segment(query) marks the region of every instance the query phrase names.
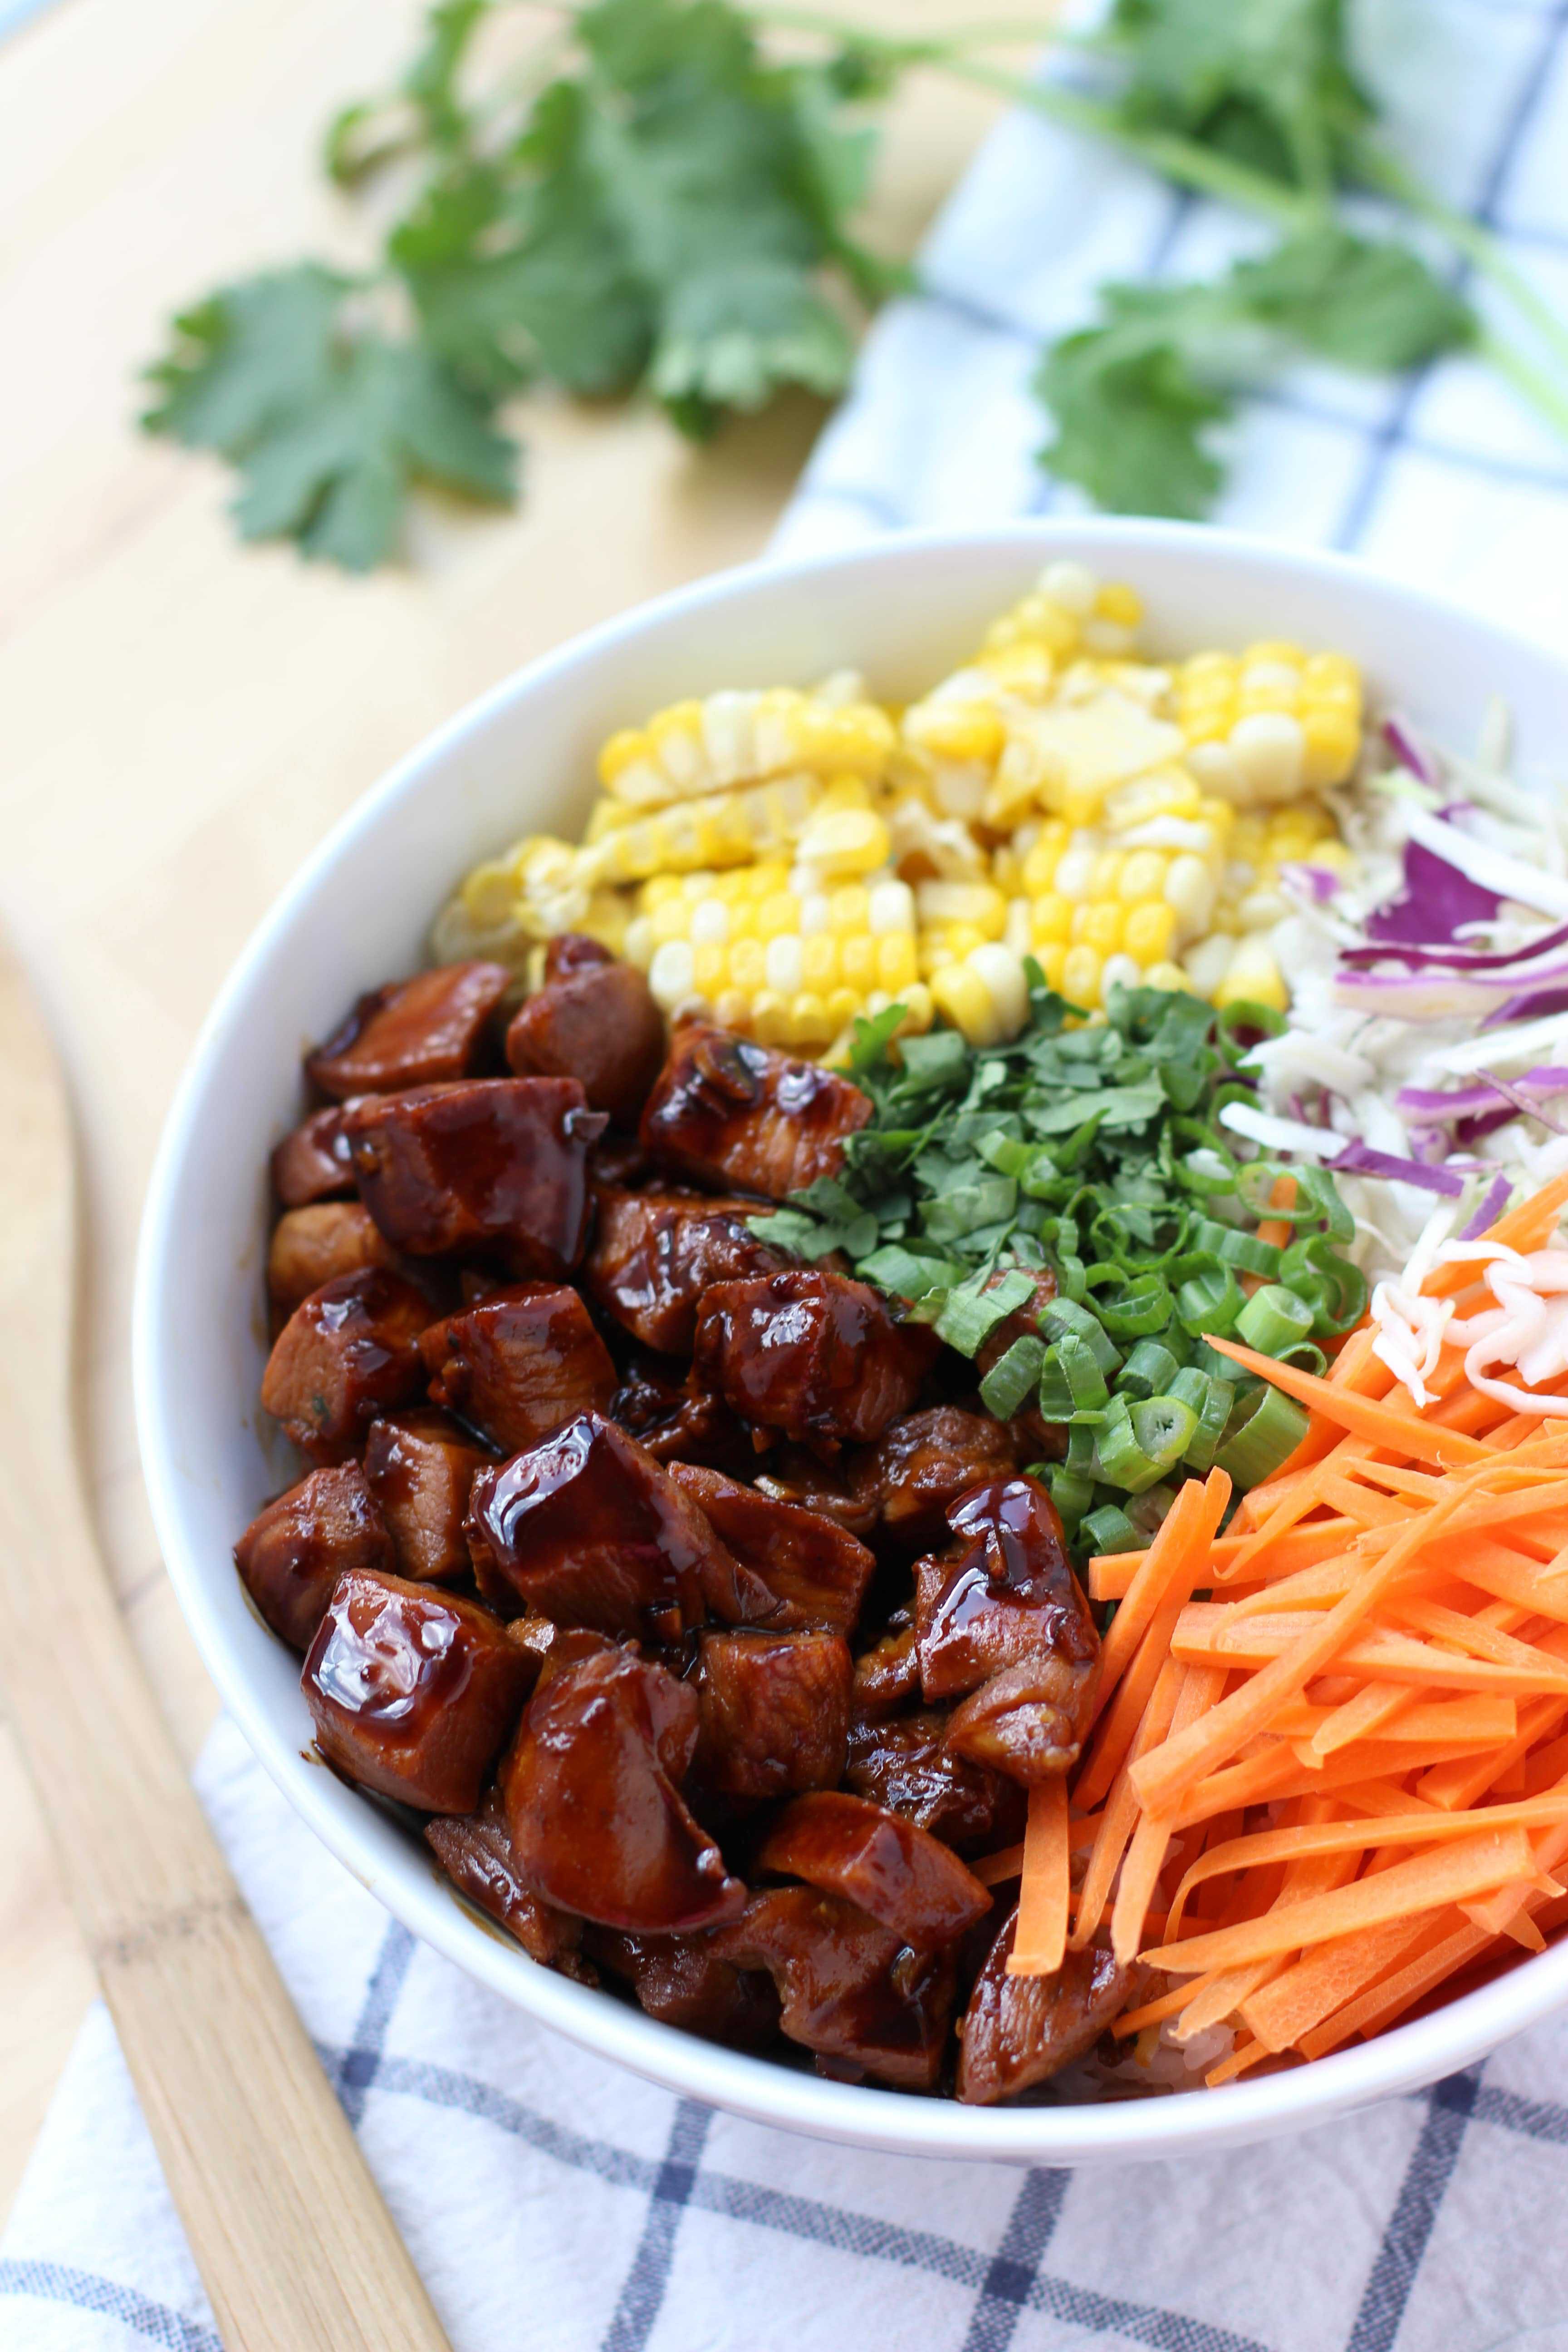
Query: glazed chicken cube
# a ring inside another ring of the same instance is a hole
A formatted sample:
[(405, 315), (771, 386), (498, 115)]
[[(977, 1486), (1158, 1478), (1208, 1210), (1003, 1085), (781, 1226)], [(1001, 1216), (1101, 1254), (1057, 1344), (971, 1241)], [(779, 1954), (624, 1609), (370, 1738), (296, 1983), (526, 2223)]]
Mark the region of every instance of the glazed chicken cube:
[(956, 2090), (960, 2101), (984, 2105), (1014, 2097), (1054, 2074), (1088, 2051), (1125, 2005), (1134, 1973), (1119, 1965), (1110, 1952), (1097, 1947), (1068, 1952), (1060, 1970), (1051, 1976), (1007, 1975), (1006, 1965), (1014, 1946), (1018, 1916), (1016, 1908), (1003, 1926), (972, 1993), (960, 2028), (961, 2048)]
[(269, 1161), (272, 1190), (286, 1210), (353, 1194), (355, 1183), (342, 1124), (349, 1106), (334, 1104), (310, 1114), (274, 1148)]
[(1068, 1770), (1076, 1763), (1089, 1726), (1099, 1680), (1100, 1642), (1088, 1605), (1069, 1566), (1058, 1516), (1045, 1489), (1028, 1478), (1015, 1478), (977, 1487), (949, 1510), (954, 1541), (944, 1550), (916, 1564), (917, 1635), (923, 1695), (928, 1704), (959, 1697), (946, 1737), (953, 1749), (1027, 1784)]
[(831, 1788), (841, 1777), (846, 1759), (852, 1665), (847, 1643), (836, 1633), (704, 1632), (700, 1638), (697, 1685), (702, 1708), (697, 1772), (703, 1786), (726, 1798), (742, 1801), (767, 1800), (805, 1790)]
[(583, 1279), (595, 1300), (645, 1346), (666, 1355), (691, 1355), (701, 1296), (713, 1284), (783, 1269), (787, 1259), (750, 1233), (746, 1221), (759, 1204), (682, 1193), (635, 1193), (607, 1188), (599, 1192), (595, 1241), (583, 1267)]
[(516, 1074), (572, 1076), (581, 1080), (590, 1107), (606, 1113), (617, 1126), (633, 1129), (664, 1059), (664, 1020), (640, 971), (614, 959), (595, 940), (565, 934), (549, 942), (543, 984), (528, 998), (509, 1026), (505, 1042), (506, 1061)]
[(831, 1519), (858, 1538), (868, 1537), (878, 1526), (880, 1514), (879, 1493), (874, 1474), (867, 1475), (874, 1461), (875, 1448), (858, 1448), (831, 1462), (825, 1462), (802, 1445), (782, 1444), (753, 1473), (755, 1487), (773, 1499), (786, 1502)]
[(477, 1813), (466, 1816), (436, 1816), (426, 1824), (423, 1835), (449, 1879), (463, 1895), (510, 1932), (535, 1960), (587, 1982), (596, 1982), (595, 1971), (578, 1957), (583, 1935), (583, 1920), (543, 1902), (525, 1886), (518, 1874), (499, 1790), (490, 1790)]
[(989, 1415), (944, 1405), (910, 1413), (891, 1423), (878, 1441), (870, 1457), (857, 1457), (856, 1478), (875, 1486), (880, 1524), (889, 1534), (915, 1548), (944, 1540), (947, 1509), (973, 1486), (1010, 1476), (1018, 1466), (1016, 1446), (1008, 1428)]
[(603, 1114), (588, 1111), (581, 1087), (572, 1078), (527, 1078), (477, 1082), (362, 1102), (344, 1119), (353, 1171), (365, 1206), (392, 1244), (415, 1255), (482, 1250), (500, 1251), (517, 1275), (557, 1281), (579, 1261), (585, 1240), (589, 1205), (586, 1152), (604, 1127)]
[(376, 1267), (336, 1277), (305, 1298), (279, 1335), (264, 1374), (260, 1402), (308, 1455), (322, 1465), (342, 1461), (357, 1451), (371, 1420), (416, 1398), (422, 1386), (423, 1369), (416, 1340), (433, 1316), (425, 1296), (401, 1276)]
[(617, 1386), (615, 1367), (578, 1293), (571, 1287), (530, 1284), (503, 1289), (426, 1330), (420, 1341), (433, 1401), (459, 1416), (502, 1453), (519, 1451), (586, 1411), (605, 1409)]
[(794, 1799), (778, 1814), (755, 1853), (759, 1872), (799, 1879), (857, 1906), (916, 1949), (932, 1949), (952, 1942), (988, 1914), (993, 1896), (947, 1846), (908, 1820), (861, 1797), (836, 1789), (823, 1789)]
[(758, 1457), (752, 1434), (714, 1389), (689, 1374), (682, 1380), (679, 1368), (668, 1360), (638, 1355), (629, 1366), (607, 1409), (608, 1416), (663, 1464), (681, 1462), (733, 1470), (749, 1469)]
[(930, 1328), (896, 1322), (882, 1297), (867, 1285), (837, 1274), (795, 1268), (776, 1275), (716, 1285), (705, 1295), (699, 1315), (695, 1360), (699, 1376), (711, 1380), (742, 1418), (779, 1430), (789, 1438), (816, 1445), (870, 1441), (910, 1407), (940, 1347)]
[(663, 2022), (741, 2049), (765, 2049), (778, 2032), (779, 2000), (771, 1979), (765, 1973), (741, 1970), (717, 1955), (708, 1936), (636, 1936), (602, 1928), (590, 1928), (585, 1941), (595, 1959), (629, 1983), (643, 2011)]
[(656, 1461), (615, 1424), (590, 1412), (501, 1465), (483, 1470), (474, 1482), (466, 1531), (480, 1591), (499, 1607), (513, 1614), (525, 1608), (563, 1623), (593, 1627), (606, 1633), (671, 1637), (711, 1613), (731, 1622), (752, 1621), (772, 1597), (743, 1572), (698, 1507)]
[(348, 1777), (390, 1798), (426, 1811), (465, 1814), (475, 1811), (492, 1766), (513, 1730), (534, 1670), (492, 1615), (477, 1604), (431, 1586), (356, 1570), (341, 1577), (307, 1655), (301, 1683), (322, 1756)]
[(795, 1506), (779, 1502), (714, 1469), (677, 1461), (670, 1467), (670, 1476), (696, 1502), (727, 1548), (772, 1597), (764, 1622), (775, 1629), (823, 1628), (844, 1634), (853, 1630), (875, 1565), (874, 1555), (837, 1522)]
[(362, 1204), (333, 1200), (287, 1211), (274, 1229), (268, 1251), (267, 1276), (269, 1300), (275, 1313), (285, 1318), (313, 1291), (335, 1277), (372, 1266), (394, 1267), (396, 1256)]
[(946, 1744), (947, 1715), (939, 1710), (921, 1710), (887, 1721), (858, 1715), (851, 1722), (843, 1784), (851, 1791), (916, 1824), (960, 1853), (984, 1854), (1014, 1844), (1024, 1833), (1027, 1795), (1018, 1783), (957, 1753)]
[(917, 1953), (857, 1906), (808, 1886), (787, 1886), (754, 1894), (740, 1918), (712, 1938), (718, 1954), (743, 1969), (767, 1969), (781, 1997), (780, 2031), (816, 2054), (823, 2070), (845, 2080), (868, 2075), (903, 2089), (930, 2090), (939, 2076), (951, 2017), (955, 1971), (950, 1953)]
[(473, 1444), (447, 1416), (437, 1411), (417, 1410), (373, 1421), (368, 1430), (363, 1465), (364, 1481), (380, 1509), (395, 1552), (398, 1573), (416, 1581), (449, 1580), (468, 1574), (470, 1563), (463, 1526), (473, 1480), (493, 1457)]
[(464, 1077), (479, 1065), (488, 1024), (512, 977), (504, 965), (471, 961), (425, 971), (405, 981), (389, 983), (362, 997), (340, 1029), (305, 1058), (306, 1076), (320, 1092), (340, 1101), (357, 1094), (391, 1092)]
[(244, 1583), (268, 1625), (296, 1650), (306, 1651), (324, 1613), (339, 1575), (352, 1570), (390, 1570), (395, 1563), (388, 1528), (358, 1464), (317, 1470), (262, 1509), (236, 1545), (234, 1557)]
[(549, 1675), (531, 1698), (500, 1776), (514, 1859), (524, 1884), (544, 1900), (606, 1927), (635, 1933), (667, 1933), (710, 1926), (736, 1916), (745, 1901), (745, 1888), (728, 1874), (721, 1853), (687, 1809), (677, 1785), (689, 1765), (699, 1734), (698, 1694), (662, 1667), (616, 1648)]
[(778, 1200), (842, 1169), (844, 1140), (869, 1122), (871, 1100), (848, 1080), (816, 1064), (799, 1061), (705, 1024), (689, 1022), (676, 1029), (668, 1060), (643, 1113), (640, 1134), (647, 1150), (662, 1166), (720, 1189), (731, 1188)]

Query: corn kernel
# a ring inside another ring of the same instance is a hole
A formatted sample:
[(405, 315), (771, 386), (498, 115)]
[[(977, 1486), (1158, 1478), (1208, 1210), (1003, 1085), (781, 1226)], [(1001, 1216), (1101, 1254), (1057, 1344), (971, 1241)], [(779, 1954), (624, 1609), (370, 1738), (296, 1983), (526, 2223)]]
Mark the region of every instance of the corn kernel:
[(723, 946), (711, 942), (692, 945), (692, 988), (710, 1001), (721, 990), (728, 974), (728, 953)]
[(1193, 993), (1193, 983), (1181, 966), (1173, 961), (1165, 961), (1151, 965), (1143, 974), (1143, 984), (1153, 988), (1182, 992)]
[(1090, 897), (1100, 853), (1092, 839), (1080, 836), (1073, 840), (1058, 862), (1053, 882), (1054, 892), (1075, 901)]
[(1131, 586), (1123, 583), (1107, 583), (1100, 588), (1095, 599), (1094, 609), (1099, 616), (1134, 630), (1141, 625), (1143, 610), (1141, 598)]
[(1043, 568), (1037, 583), (1037, 593), (1078, 618), (1084, 618), (1095, 610), (1100, 585), (1093, 573), (1082, 563), (1070, 559), (1057, 559)]
[(1171, 764), (1119, 785), (1106, 796), (1103, 811), (1105, 824), (1113, 831), (1124, 831), (1163, 816), (1191, 821), (1199, 818), (1203, 805), (1202, 794), (1193, 776), (1184, 769)]
[(751, 999), (742, 991), (732, 987), (721, 992), (714, 1002), (713, 1011), (716, 1023), (726, 1029), (744, 1033), (749, 1029), (751, 1019)]
[(1037, 944), (1065, 943), (1071, 938), (1075, 901), (1057, 892), (1047, 892), (1033, 900), (1031, 915), (1033, 935)]
[(790, 892), (778, 892), (764, 899), (757, 909), (757, 929), (759, 937), (766, 942), (781, 935), (798, 935), (798, 899)]
[(992, 1042), (989, 1034), (992, 1013), (990, 997), (982, 979), (964, 963), (953, 962), (934, 974), (930, 983), (932, 999), (938, 1010), (974, 1045)]
[(779, 991), (763, 990), (752, 1001), (751, 1026), (757, 1042), (766, 1045), (782, 1046), (793, 1043), (791, 1008), (788, 1001)]
[(622, 730), (612, 735), (601, 749), (598, 761), (599, 778), (607, 789), (612, 787), (616, 778), (637, 761), (647, 756), (648, 747), (646, 737), (638, 730)]
[(1167, 861), (1166, 856), (1158, 849), (1134, 851), (1128, 856), (1118, 880), (1118, 895), (1123, 901), (1136, 904), (1159, 898), (1163, 894)]
[(1169, 903), (1158, 900), (1139, 905), (1127, 915), (1122, 941), (1127, 952), (1146, 967), (1170, 959), (1176, 929), (1176, 911)]
[(914, 982), (918, 976), (918, 961), (914, 939), (907, 933), (895, 933), (883, 936), (876, 941), (876, 969), (878, 984), (894, 994)]
[(1108, 1001), (1113, 987), (1136, 988), (1142, 984), (1142, 971), (1134, 959), (1124, 953), (1113, 953), (1106, 958), (1102, 970), (1100, 982), (1102, 993)]
[(1099, 951), (1088, 944), (1080, 943), (1069, 948), (1064, 961), (1061, 991), (1071, 1002), (1088, 1010), (1095, 1009), (1100, 1001), (1102, 958)]
[(1239, 719), (1230, 734), (1230, 747), (1249, 788), (1249, 796), (1254, 802), (1279, 803), (1294, 798), (1303, 786), (1306, 744), (1301, 723), (1288, 711), (1258, 711)]
[(1216, 896), (1215, 884), (1205, 861), (1194, 853), (1184, 853), (1173, 858), (1165, 878), (1164, 899), (1174, 912), (1178, 934), (1187, 939), (1200, 936), (1209, 926)]
[(1041, 836), (1029, 850), (1024, 861), (1022, 877), (1025, 887), (1033, 897), (1050, 890), (1066, 845), (1066, 828), (1048, 825), (1042, 830)]
[(832, 934), (821, 930), (802, 938), (802, 977), (805, 987), (825, 994), (834, 989), (838, 978), (840, 962), (838, 942)]
[(842, 939), (865, 933), (869, 926), (869, 896), (865, 887), (858, 885), (847, 885), (832, 891), (829, 902), (829, 929)]
[(835, 1034), (849, 1026), (859, 1013), (861, 999), (856, 991), (839, 986), (826, 992), (825, 1000), (828, 1020)]
[(1065, 943), (1050, 942), (1037, 946), (1035, 952), (1036, 961), (1039, 965), (1047, 986), (1058, 992), (1062, 990), (1063, 977), (1068, 949)]
[(1309, 706), (1302, 714), (1301, 730), (1304, 740), (1303, 780), (1310, 789), (1323, 789), (1345, 781), (1353, 767), (1361, 748), (1361, 729), (1350, 713), (1335, 708)]
[(1225, 979), (1237, 945), (1235, 936), (1217, 929), (1186, 951), (1183, 963), (1196, 994), (1211, 999)]
[(1095, 898), (1108, 898), (1117, 890), (1127, 852), (1102, 851), (1096, 861), (1091, 876), (1089, 895)]
[(886, 864), (891, 848), (888, 828), (880, 817), (868, 809), (844, 808), (822, 813), (819, 806), (800, 835), (797, 852), (801, 860), (817, 868), (828, 878), (865, 874)]
[(984, 938), (999, 939), (1005, 923), (1006, 903), (1003, 894), (989, 884), (932, 880), (916, 885), (915, 900), (920, 922), (924, 928), (959, 924), (973, 927)]
[(870, 887), (868, 907), (868, 927), (875, 934), (912, 933), (916, 927), (916, 902), (914, 893), (905, 882), (886, 879)]
[(1223, 981), (1213, 992), (1213, 1000), (1219, 1009), (1241, 1002), (1258, 1003), (1281, 1013), (1289, 1008), (1289, 995), (1276, 959), (1261, 940), (1244, 940), (1238, 943)]
[(663, 1011), (671, 1012), (694, 992), (693, 952), (689, 943), (679, 940), (668, 940), (657, 949), (649, 966), (647, 985)]
[(1075, 911), (1072, 927), (1073, 945), (1085, 944), (1097, 950), (1101, 956), (1115, 953), (1121, 946), (1124, 908), (1115, 900), (1098, 900), (1079, 907)]
[(752, 995), (763, 986), (765, 974), (764, 950), (760, 939), (743, 938), (733, 941), (730, 949), (729, 973), (731, 986)]
[(840, 975), (844, 985), (864, 993), (876, 984), (878, 942), (867, 932), (840, 934), (837, 940)]

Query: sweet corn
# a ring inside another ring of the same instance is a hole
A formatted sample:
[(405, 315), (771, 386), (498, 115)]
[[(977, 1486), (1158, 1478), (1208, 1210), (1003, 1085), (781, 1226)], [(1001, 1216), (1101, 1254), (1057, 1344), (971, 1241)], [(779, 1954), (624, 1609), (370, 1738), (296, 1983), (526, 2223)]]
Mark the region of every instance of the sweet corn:
[(1309, 656), (1293, 644), (1257, 643), (1240, 656), (1204, 652), (1180, 666), (1173, 676), (1175, 715), (1189, 749), (1187, 764), (1205, 790), (1243, 807), (1277, 803), (1344, 782), (1355, 765), (1362, 744), (1362, 692), (1359, 673), (1348, 657), (1328, 652)]
[(889, 715), (861, 697), (843, 699), (843, 679), (835, 679), (814, 694), (785, 688), (750, 692), (723, 691), (670, 706), (652, 717), (642, 730), (626, 730), (611, 737), (600, 753), (599, 779), (613, 800), (647, 813), (783, 775), (806, 775), (824, 780), (845, 772), (869, 781), (882, 776), (897, 741)]

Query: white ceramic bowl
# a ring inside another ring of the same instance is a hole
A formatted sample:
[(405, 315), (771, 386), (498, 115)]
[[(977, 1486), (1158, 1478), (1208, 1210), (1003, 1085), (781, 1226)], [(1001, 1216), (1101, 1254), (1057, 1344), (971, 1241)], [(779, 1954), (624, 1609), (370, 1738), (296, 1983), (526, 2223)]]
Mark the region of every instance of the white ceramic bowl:
[(1487, 697), (1501, 693), (1514, 710), (1523, 761), (1551, 760), (1568, 738), (1568, 674), (1544, 654), (1464, 613), (1343, 562), (1175, 524), (1101, 520), (897, 538), (826, 560), (744, 569), (698, 583), (600, 627), (504, 681), (413, 752), (347, 814), (277, 904), (233, 971), (202, 1032), (163, 1135), (142, 1234), (134, 1368), (143, 1464), (164, 1558), (212, 1678), (269, 1773), (323, 1842), (409, 1928), (534, 2018), (670, 2088), (772, 2124), (854, 2144), (913, 2154), (1068, 2165), (1206, 2150), (1300, 2127), (1442, 2077), (1568, 2000), (1568, 1942), (1425, 2018), (1298, 2070), (1180, 2096), (1128, 2103), (990, 2110), (821, 2080), (789, 2064), (738, 2054), (650, 2020), (625, 2000), (550, 1972), (478, 1923), (437, 1873), (423, 1845), (304, 1755), (312, 1737), (293, 1655), (266, 1632), (243, 1598), (229, 1548), (286, 1468), (262, 1432), (257, 1396), (266, 1348), (261, 1290), (268, 1149), (299, 1115), (300, 1045), (327, 1033), (361, 990), (420, 963), (432, 915), (466, 866), (527, 831), (574, 831), (588, 803), (595, 753), (606, 734), (679, 698), (723, 687), (806, 681), (847, 663), (865, 670), (879, 695), (903, 699), (943, 675), (1050, 557), (1080, 557), (1102, 576), (1131, 580), (1147, 602), (1149, 644), (1175, 652), (1272, 636), (1345, 648), (1361, 660), (1376, 700), (1394, 700), (1459, 746), (1473, 741)]

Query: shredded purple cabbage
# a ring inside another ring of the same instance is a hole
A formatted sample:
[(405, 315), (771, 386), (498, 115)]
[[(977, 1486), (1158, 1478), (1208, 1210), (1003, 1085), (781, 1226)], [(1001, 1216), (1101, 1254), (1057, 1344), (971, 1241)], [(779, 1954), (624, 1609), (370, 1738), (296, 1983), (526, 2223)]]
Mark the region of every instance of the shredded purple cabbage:
[(1464, 1192), (1463, 1180), (1445, 1168), (1376, 1150), (1359, 1141), (1352, 1141), (1330, 1166), (1331, 1172), (1361, 1175), (1412, 1184), (1420, 1189), (1453, 1198)]
[(1505, 951), (1481, 952), (1436, 946), (1397, 944), (1342, 950), (1341, 961), (1359, 969), (1385, 961), (1400, 961), (1414, 969), (1434, 966), (1468, 973), (1500, 970), (1529, 963), (1568, 944), (1568, 924), (1564, 924), (1519, 949)]
[(1494, 1181), (1475, 1213), (1458, 1237), (1466, 1242), (1476, 1239), (1490, 1228), (1507, 1207), (1511, 1195), (1512, 1187), (1508, 1177), (1500, 1174)]
[(1384, 742), (1398, 761), (1429, 787), (1436, 789), (1439, 780), (1434, 762), (1409, 724), (1397, 715), (1392, 715), (1384, 720), (1382, 730)]
[(1373, 913), (1366, 925), (1368, 937), (1382, 941), (1426, 946), (1451, 941), (1463, 925), (1494, 919), (1502, 901), (1500, 895), (1475, 882), (1425, 846), (1410, 840), (1404, 849), (1404, 894)]
[(1531, 988), (1511, 997), (1488, 1014), (1482, 1024), (1483, 1029), (1489, 1030), (1512, 1022), (1529, 1019), (1543, 1019), (1568, 1010), (1568, 985), (1560, 984), (1542, 988)]
[(1289, 862), (1279, 868), (1279, 880), (1289, 888), (1293, 888), (1317, 904), (1326, 904), (1333, 898), (1340, 887), (1340, 877), (1331, 869), (1305, 862)]

